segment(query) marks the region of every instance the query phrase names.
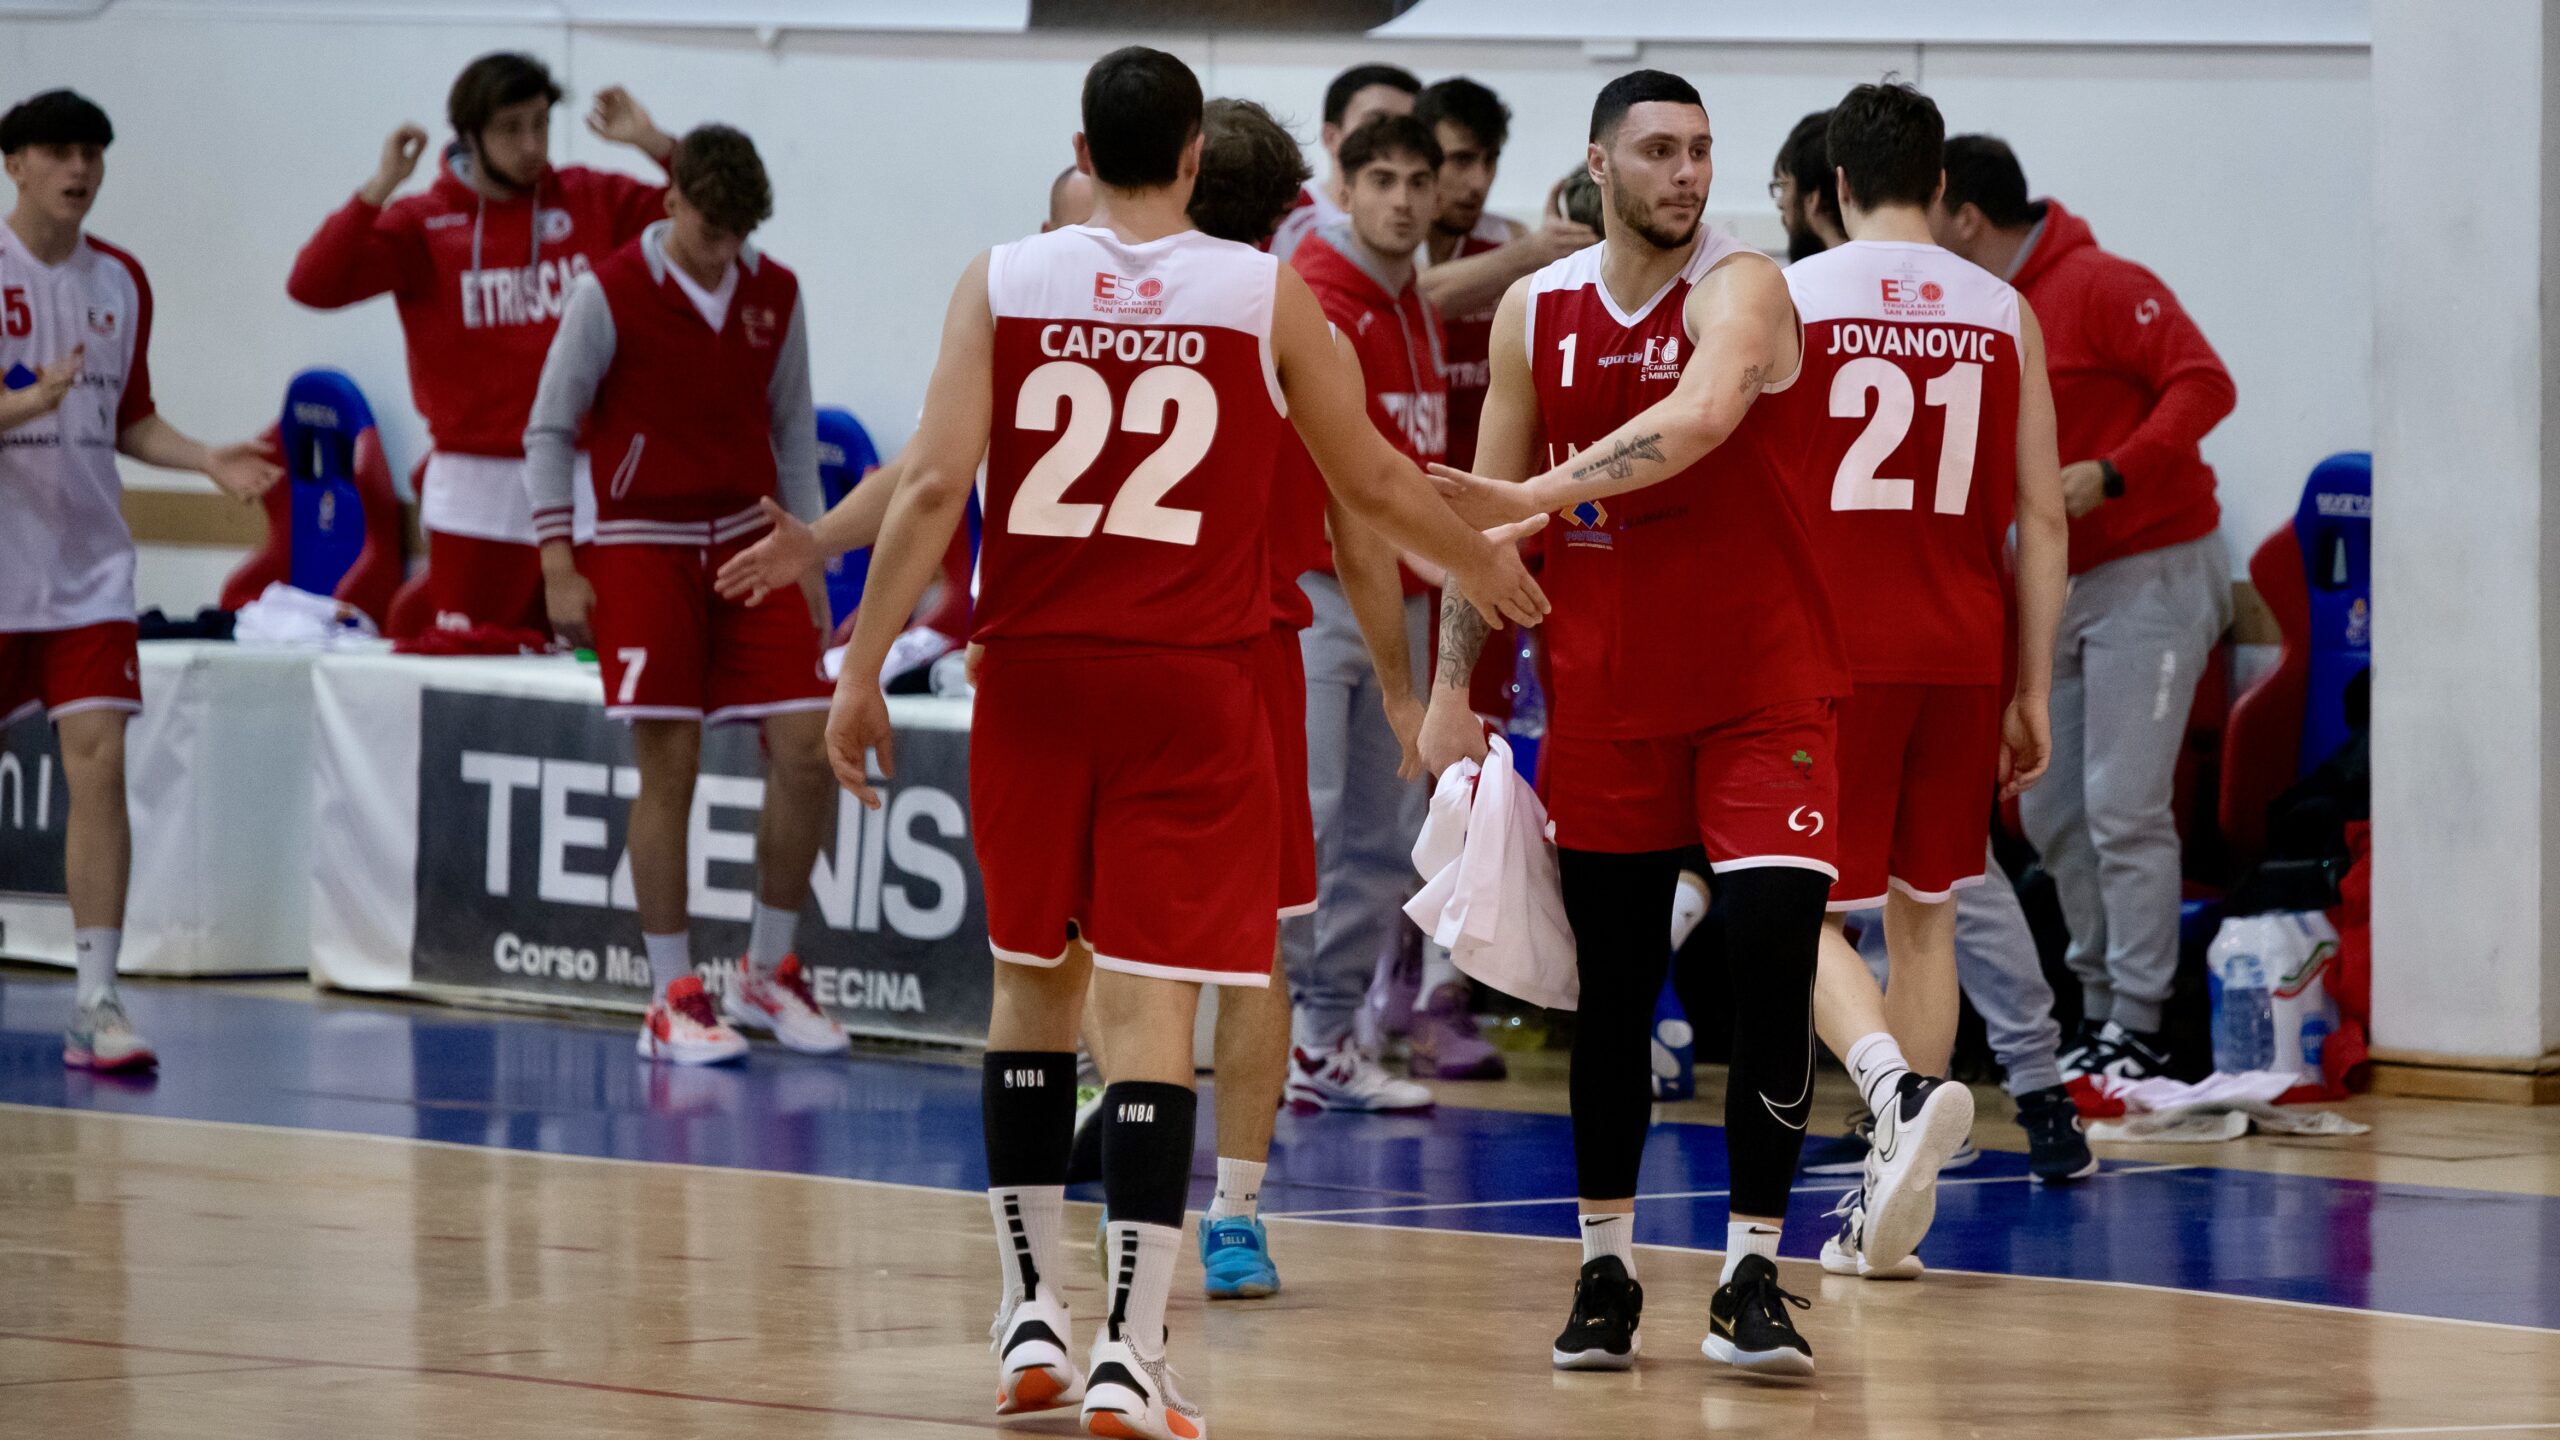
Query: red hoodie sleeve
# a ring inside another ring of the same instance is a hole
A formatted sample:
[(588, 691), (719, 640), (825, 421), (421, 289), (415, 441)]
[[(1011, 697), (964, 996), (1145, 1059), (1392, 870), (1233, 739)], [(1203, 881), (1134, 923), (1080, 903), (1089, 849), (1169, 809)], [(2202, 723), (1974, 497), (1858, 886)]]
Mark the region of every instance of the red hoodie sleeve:
[(2141, 266), (2121, 261), (2104, 276), (2082, 313), (2090, 345), (2100, 358), (2139, 380), (2155, 398), (2147, 416), (2107, 457), (2125, 477), (2129, 491), (2193, 454), (2205, 435), (2234, 409), (2237, 388), (2215, 351), (2166, 285)]
[(652, 223), (666, 217), (665, 198), (669, 187), (664, 183), (653, 183), (616, 172), (597, 172), (604, 188), (601, 206), (609, 218), (613, 246), (617, 248), (635, 238)]
[(431, 271), (421, 235), (398, 207), (376, 207), (359, 196), (329, 216), (298, 254), (285, 286), (290, 299), (316, 309), (332, 309), (351, 305), (384, 293), (406, 295), (431, 282)]

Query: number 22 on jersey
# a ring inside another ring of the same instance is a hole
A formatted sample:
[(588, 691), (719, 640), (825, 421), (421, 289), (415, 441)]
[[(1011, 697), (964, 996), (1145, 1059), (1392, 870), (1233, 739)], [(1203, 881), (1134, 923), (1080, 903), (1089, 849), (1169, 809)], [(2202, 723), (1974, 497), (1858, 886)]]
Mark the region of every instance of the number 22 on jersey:
[[(1833, 482), (1831, 501), (1834, 511), (1914, 509), (1915, 480), (1878, 477), (1877, 471), (1907, 437), (1916, 414), (1913, 382), (1904, 369), (1886, 359), (1870, 356), (1849, 361), (1835, 373), (1829, 393), (1829, 414), (1836, 419), (1868, 418), (1868, 424), (1844, 455)], [(1945, 410), (1933, 510), (1944, 515), (1965, 514), (1974, 478), (1981, 404), (1983, 364), (1961, 361), (1925, 384), (1925, 403)], [(1871, 414), (1868, 397), (1875, 396)]]
[[(1197, 544), (1201, 512), (1162, 503), (1203, 460), (1217, 432), (1218, 402), (1214, 388), (1203, 374), (1184, 365), (1158, 365), (1138, 373), (1117, 413), (1107, 380), (1089, 364), (1055, 359), (1030, 372), (1018, 391), (1013, 424), (1021, 431), (1057, 432), (1060, 438), (1029, 468), (1006, 513), (1007, 530), (1025, 535), (1079, 539), (1101, 533), (1185, 546)], [(1166, 410), (1174, 411), (1171, 434), (1129, 472), (1109, 503), (1066, 501), (1066, 492), (1091, 469), (1106, 447), (1112, 427), (1137, 435), (1165, 435)]]

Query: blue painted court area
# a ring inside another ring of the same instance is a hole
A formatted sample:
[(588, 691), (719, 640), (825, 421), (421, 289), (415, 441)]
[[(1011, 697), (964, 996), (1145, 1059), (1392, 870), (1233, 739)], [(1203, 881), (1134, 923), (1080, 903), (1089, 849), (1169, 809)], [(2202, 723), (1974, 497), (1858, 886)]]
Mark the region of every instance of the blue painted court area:
[[(69, 982), (0, 972), (0, 1102), (364, 1134), (561, 1154), (757, 1169), (973, 1191), (982, 1187), (976, 1067), (922, 1058), (809, 1059), (761, 1045), (745, 1067), (704, 1071), (649, 1065), (632, 1053), (632, 1028), (417, 1007), (250, 997), (207, 986), (128, 988), (128, 1007), (164, 1057), (160, 1079), (125, 1082), (62, 1069), (59, 1036), (72, 1008)], [(1938, 1224), (1920, 1253), (1934, 1267), (2139, 1284), (2560, 1329), (2560, 1198), (2333, 1180), (2191, 1166), (2117, 1165), (2084, 1185), (2048, 1190), (2024, 1179), (2023, 1156), (1990, 1152), (1943, 1183)], [(1449, 1107), (1418, 1117), (1280, 1116), (1266, 1213), (1540, 1237), (1570, 1234), (1574, 1184), (1564, 1117)], [(1722, 1246), (1726, 1173), (1718, 1128), (1666, 1123), (1649, 1140), (1639, 1240), (1708, 1250)], [(1818, 1254), (1835, 1188), (1800, 1190), (1785, 1239), (1790, 1255)], [(1196, 1173), (1212, 1170), (1206, 1123)]]

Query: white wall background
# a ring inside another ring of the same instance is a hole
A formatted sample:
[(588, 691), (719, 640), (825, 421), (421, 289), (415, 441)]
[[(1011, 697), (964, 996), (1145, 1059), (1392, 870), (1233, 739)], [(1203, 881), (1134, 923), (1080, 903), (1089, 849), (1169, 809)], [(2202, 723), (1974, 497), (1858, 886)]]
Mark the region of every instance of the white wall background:
[[(775, 175), (779, 213), (760, 239), (804, 276), (821, 401), (849, 405), (890, 446), (910, 428), (951, 281), (971, 253), (1036, 224), (1049, 178), (1067, 160), (1081, 70), (1121, 35), (780, 32), (769, 47), (744, 28), (645, 28), (487, 18), (499, 6), (167, 4), (115, 4), (87, 17), (0, 19), (0, 74), (13, 94), (68, 83), (107, 106), (120, 133), (94, 228), (143, 257), (159, 295), (154, 378), (165, 411), (191, 430), (230, 436), (263, 426), (292, 370), (315, 363), (345, 367), (376, 403), (395, 468), (404, 474), (425, 442), (408, 400), (396, 319), (386, 301), (331, 315), (301, 311), (282, 292), (298, 245), (370, 173), (383, 134), (406, 119), (442, 133), (442, 96), (461, 63), (493, 47), (524, 48), (552, 62), (573, 95), (554, 121), (555, 158), (646, 172), (646, 162), (593, 141), (578, 122), (586, 97), (604, 84), (627, 83), (671, 130), (716, 117), (754, 133)], [(2293, 508), (2302, 478), (2321, 455), (2370, 444), (2372, 187), (2368, 52), (2334, 40), (2247, 47), (1872, 42), (1662, 43), (1593, 59), (1580, 42), (1236, 38), (1177, 33), (1145, 37), (1190, 59), (1211, 92), (1262, 99), (1312, 141), (1324, 81), (1355, 58), (1390, 59), (1430, 78), (1468, 72), (1502, 92), (1517, 112), (1496, 208), (1532, 214), (1552, 180), (1578, 161), (1591, 95), (1610, 76), (1639, 62), (1687, 74), (1708, 97), (1722, 167), (1710, 208), (1775, 234), (1763, 189), (1775, 148), (1795, 119), (1858, 81), (1898, 70), (1935, 94), (1954, 129), (1995, 131), (2016, 144), (2034, 185), (2089, 217), (2103, 243), (2152, 267), (2180, 294), (2236, 374), (2241, 406), (2206, 444), (2223, 480), (2229, 538), (2242, 556)], [(145, 603), (196, 603), (197, 574), (147, 566)]]

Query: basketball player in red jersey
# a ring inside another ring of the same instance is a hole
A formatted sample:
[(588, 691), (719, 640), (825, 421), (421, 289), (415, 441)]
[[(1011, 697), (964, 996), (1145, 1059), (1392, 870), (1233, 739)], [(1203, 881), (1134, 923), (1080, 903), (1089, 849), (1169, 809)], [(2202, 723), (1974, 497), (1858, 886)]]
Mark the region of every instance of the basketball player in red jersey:
[[(543, 63), (529, 55), (501, 52), (480, 56), (456, 76), (446, 107), (455, 133), (425, 191), (393, 201), (429, 144), (425, 129), (404, 123), (385, 139), (377, 172), (305, 243), (287, 280), (287, 294), (302, 305), (335, 310), (387, 293), (394, 297), (406, 341), (413, 397), (433, 440), (419, 496), (422, 524), (430, 534), (429, 601), (435, 626), (461, 629), (481, 624), (547, 629), (537, 543), (527, 509), (522, 437), (545, 357), (577, 279), (664, 215), (665, 187), (607, 171), (548, 164), (550, 113), (563, 93)], [(677, 144), (622, 88), (599, 91), (586, 123), (592, 133), (666, 163)]]
[[(1595, 103), (1586, 164), (1606, 194), (1605, 243), (1552, 264), (1514, 287), (1497, 312), (1478, 470), (1524, 480), (1544, 463), (1565, 465), (1521, 486), (1472, 479), (1459, 486), (1462, 514), (1559, 512), (1546, 534), (1544, 578), (1557, 607), (1545, 636), (1553, 678), (1543, 776), (1582, 980), (1571, 1098), (1585, 1259), (1571, 1317), (1552, 1350), (1558, 1367), (1624, 1369), (1635, 1363), (1642, 1301), (1630, 1249), (1633, 1203), (1650, 1105), (1648, 1031), (1670, 948), (1670, 920), (1683, 847), (1702, 844), (1714, 871), (1712, 925), (1730, 954), (1735, 1033), (1726, 1118), (1732, 1181), (1726, 1263), (1703, 1348), (1711, 1357), (1758, 1371), (1809, 1375), (1812, 1351), (1793, 1325), (1774, 1261), (1810, 1102), (1813, 982), (1837, 843), (1834, 702), (1849, 689), (1835, 625), (1793, 473), (1802, 431), (1753, 402), (1794, 378), (1800, 346), (1783, 276), (1765, 257), (1699, 222), (1712, 174), (1709, 118), (1695, 89), (1674, 75), (1648, 69), (1612, 80)], [(1482, 747), (1465, 688), (1483, 640), (1480, 615), (1450, 603), (1423, 751), (1435, 768)], [(1675, 439), (1667, 425), (1625, 435), (1629, 420), (1672, 407), (1689, 419)], [(1592, 492), (1641, 465), (1648, 490)]]
[[(1846, 1274), (1916, 1274), (1913, 1251), (1934, 1214), (1934, 1176), (1970, 1126), (1962, 1087), (1929, 1088), (1910, 1074), (1942, 1075), (1951, 1055), (1958, 1012), (1955, 892), (1983, 880), (1992, 799), (2020, 794), (2042, 774), (2050, 748), (2046, 700), (2067, 576), (2067, 529), (2041, 331), (2024, 297), (1994, 276), (1931, 242), (1927, 214), (1942, 184), (1943, 122), (1933, 102), (1905, 84), (1859, 85), (1832, 111), (1825, 136), (1848, 242), (1796, 263), (1785, 278), (1804, 331), (1804, 367), (1790, 395), (1811, 442), (1798, 482), (1815, 526), (1855, 689), (1840, 705), (1840, 875), (1830, 906), (1835, 915), (1882, 906), (1892, 982), (1882, 994), (1835, 924), (1826, 932), (1815, 1014), (1822, 1038), (1844, 1061), (1877, 1119), (1861, 1187), (1844, 1198), (1842, 1230), (1825, 1244), (1825, 1268)], [(2018, 535), (2015, 683), (2004, 695), (2008, 576), (2004, 550), (2014, 514)]]
[[(1508, 544), (1469, 531), (1374, 430), (1311, 293), (1266, 254), (1192, 231), (1185, 212), (1198, 170), (1202, 105), (1196, 77), (1175, 57), (1133, 46), (1099, 60), (1085, 79), (1077, 157), (1098, 191), (1093, 221), (998, 248), (972, 263), (954, 294), (922, 423), (889, 511), (829, 723), (829, 754), (844, 784), (877, 805), (866, 762), (893, 773), (892, 733), (877, 678), (882, 659), (960, 519), (978, 457), (985, 456), (986, 523), (975, 637), (986, 646), (972, 742), (972, 804), (997, 970), (983, 1093), (990, 1189), (1005, 1287), (996, 1333), (1001, 1411), (1045, 1409), (1079, 1400), (1093, 1434), (1196, 1440), (1208, 1429), (1166, 1367), (1164, 1319), (1192, 1152), (1191, 1032), (1200, 984), (1267, 985), (1278, 887), (1271, 749), (1251, 654), (1271, 628), (1267, 543), (1272, 452), (1293, 423), (1338, 494), (1397, 543), (1443, 565), (1474, 602), (1525, 624), (1541, 618), (1545, 601)], [(1110, 1218), (1111, 1308), (1082, 1374), (1069, 1354), (1071, 1320), (1059, 1280), (1060, 1216), (1072, 1123), (1075, 1038), (1088, 982), (1105, 1045), (1104, 1184)]]
[[(760, 725), (769, 773), (757, 845), (758, 887), (747, 956), (722, 1001), (727, 1014), (809, 1054), (844, 1051), (846, 1035), (816, 1004), (790, 946), (834, 799), (825, 783), (820, 751), (829, 687), (819, 663), (824, 604), (813, 568), (792, 591), (735, 603), (713, 593), (715, 568), (768, 527), (761, 501), (814, 517), (820, 500), (804, 306), (795, 275), (745, 241), (771, 211), (770, 181), (748, 137), (710, 124), (687, 134), (674, 155), (666, 219), (602, 261), (576, 287), (547, 360), (525, 437), (529, 494), (552, 625), (600, 656), (608, 716), (629, 722), (640, 783), (629, 812), (632, 883), (656, 990), (636, 1044), (643, 1057), (686, 1065), (740, 1058), (747, 1045), (715, 1012), (690, 954), (687, 845), (703, 727), (740, 721)], [(609, 480), (597, 488), (594, 543), (572, 547), (572, 456), (580, 438), (613, 460)]]

